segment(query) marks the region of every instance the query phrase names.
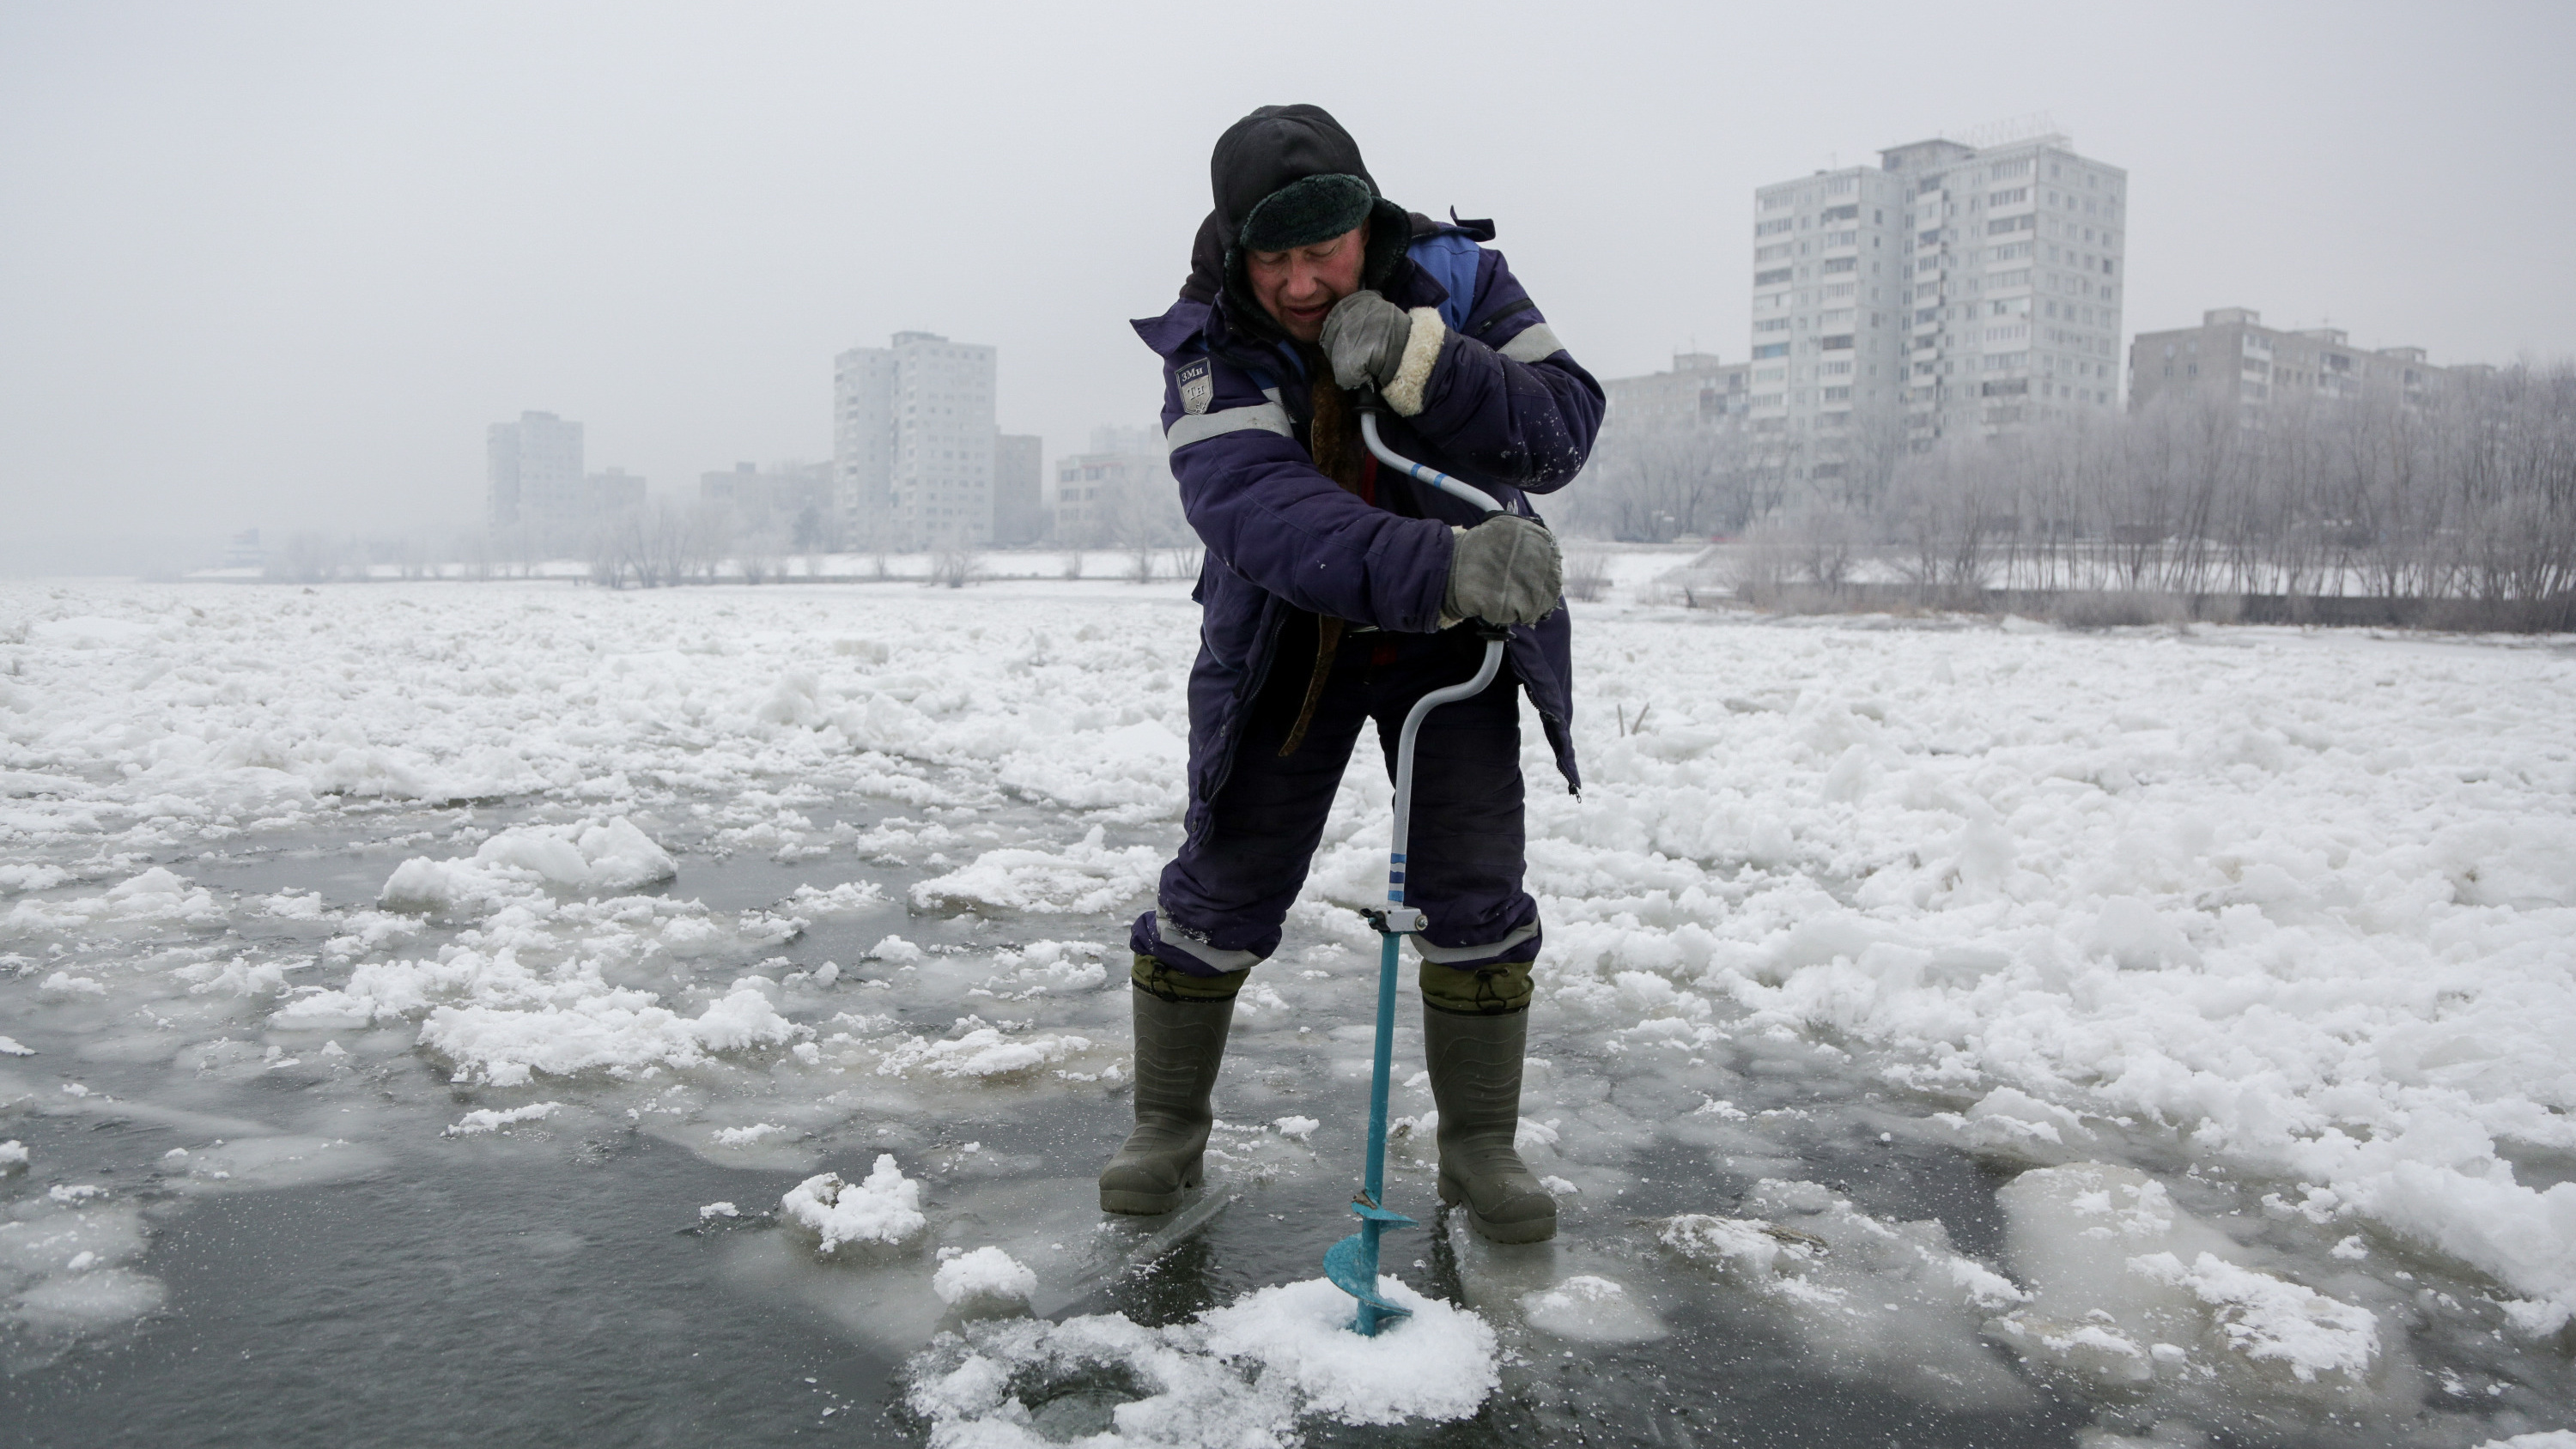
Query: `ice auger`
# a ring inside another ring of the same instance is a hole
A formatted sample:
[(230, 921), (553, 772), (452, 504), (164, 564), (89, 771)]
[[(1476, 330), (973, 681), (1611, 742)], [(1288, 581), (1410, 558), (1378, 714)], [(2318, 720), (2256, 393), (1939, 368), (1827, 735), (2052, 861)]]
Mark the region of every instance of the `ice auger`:
[[(1387, 905), (1367, 914), (1382, 938), (1363, 1192), (1350, 1205), (1361, 1221), (1360, 1231), (1335, 1243), (1325, 1256), (1327, 1278), (1359, 1301), (1354, 1331), (1373, 1338), (1384, 1320), (1410, 1313), (1378, 1294), (1380, 1239), (1388, 1228), (1414, 1225), (1414, 1220), (1385, 1207), (1383, 1184), (1393, 1027), (1401, 936), (1423, 930), (1423, 913), (1406, 905), (1407, 848), (1416, 740), (1423, 721), (1437, 707), (1477, 695), (1497, 677), (1504, 650), (1504, 630), (1478, 622), (1485, 646), (1480, 668), (1469, 681), (1426, 694), (1414, 704), (1402, 724), (1397, 747)], [(1381, 442), (1377, 425), (1377, 400), (1373, 390), (1358, 397), (1361, 433), (1370, 451), (1380, 462), (1491, 513), (1503, 512), (1500, 503), (1479, 489), (1395, 453)]]

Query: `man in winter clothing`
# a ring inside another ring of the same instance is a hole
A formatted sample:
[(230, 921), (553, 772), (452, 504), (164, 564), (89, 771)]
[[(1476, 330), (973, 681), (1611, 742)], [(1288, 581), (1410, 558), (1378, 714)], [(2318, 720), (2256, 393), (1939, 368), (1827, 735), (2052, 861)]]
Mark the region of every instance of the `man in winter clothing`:
[[(1556, 547), (1524, 497), (1562, 487), (1583, 465), (1604, 412), (1602, 389), (1564, 350), (1490, 241), (1492, 225), (1412, 215), (1380, 196), (1351, 137), (1319, 107), (1262, 107), (1223, 133), (1211, 163), (1215, 207), (1201, 227), (1181, 297), (1163, 316), (1134, 324), (1166, 364), (1165, 439), (1187, 517), (1204, 542), (1202, 646), (1190, 680), (1191, 742), (1185, 843), (1162, 875), (1157, 905), (1133, 926), (1137, 1125), (1099, 1180), (1106, 1211), (1169, 1212), (1197, 1182), (1235, 992), (1279, 943), (1352, 747), (1372, 719), (1391, 768), (1397, 728), (1415, 699), (1474, 675), (1482, 647), (1466, 618), (1509, 627), (1506, 670), (1485, 692), (1432, 712), (1419, 736), (1406, 900), (1428, 916), (1418, 936), (1428, 1065), (1439, 1112), (1440, 1195), (1492, 1239), (1527, 1243), (1554, 1235), (1554, 1204), (1512, 1149), (1540, 919), (1523, 877), (1518, 692), (1530, 695), (1569, 787), (1578, 784), (1571, 747), (1570, 650)], [(1492, 516), (1377, 464), (1358, 436), (1358, 401), (1371, 392), (1382, 402), (1381, 435), (1391, 449), (1485, 489), (1504, 505)]]

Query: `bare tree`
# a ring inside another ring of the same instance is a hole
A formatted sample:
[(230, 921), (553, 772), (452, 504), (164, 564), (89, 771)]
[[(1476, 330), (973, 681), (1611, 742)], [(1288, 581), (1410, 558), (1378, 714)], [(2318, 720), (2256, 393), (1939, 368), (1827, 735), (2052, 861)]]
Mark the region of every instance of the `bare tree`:
[(962, 548), (948, 548), (933, 552), (930, 573), (925, 581), (926, 585), (961, 589), (970, 583), (983, 581), (985, 570), (981, 557), (974, 551)]

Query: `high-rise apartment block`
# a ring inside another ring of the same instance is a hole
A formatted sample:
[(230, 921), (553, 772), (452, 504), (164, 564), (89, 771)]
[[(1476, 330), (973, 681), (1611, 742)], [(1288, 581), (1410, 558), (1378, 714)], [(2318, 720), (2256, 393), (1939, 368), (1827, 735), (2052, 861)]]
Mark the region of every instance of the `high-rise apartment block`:
[(589, 517), (589, 498), (583, 466), (583, 425), (549, 413), (529, 411), (516, 422), (490, 424), (487, 433), (488, 522), (496, 530), (526, 530), (543, 546), (558, 547), (577, 543)]
[(2130, 407), (2136, 411), (2181, 393), (2233, 403), (2248, 415), (2310, 399), (2353, 399), (2368, 395), (2388, 396), (2415, 407), (2437, 395), (2451, 373), (2428, 363), (2423, 348), (2357, 349), (2340, 329), (2283, 330), (2264, 327), (2254, 309), (2225, 308), (2206, 311), (2200, 327), (2139, 334), (2130, 345)]
[(2066, 137), (2051, 133), (1980, 147), (1937, 138), (1883, 151), (1880, 166), (1847, 168), (1756, 189), (1750, 427), (1778, 437), (1795, 470), (1810, 478), (1832, 479), (1865, 450), (1985, 435), (2031, 421), (2117, 407), (2121, 295), (2124, 285), (2125, 171), (2077, 155)]
[(863, 546), (907, 549), (974, 546), (991, 542), (994, 524), (993, 472), (996, 351), (990, 346), (959, 344), (927, 332), (901, 332), (887, 348), (853, 348), (835, 359), (835, 497), (851, 540)]

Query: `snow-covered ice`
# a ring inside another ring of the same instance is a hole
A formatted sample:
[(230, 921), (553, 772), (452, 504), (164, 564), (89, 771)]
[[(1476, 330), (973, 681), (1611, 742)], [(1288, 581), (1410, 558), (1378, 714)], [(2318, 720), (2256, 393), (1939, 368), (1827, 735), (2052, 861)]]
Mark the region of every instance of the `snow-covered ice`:
[[(1394, 1279), (1492, 1335), (1484, 1402), (1541, 1402), (1523, 1363), (1561, 1354), (1653, 1356), (1719, 1331), (1786, 1346), (1803, 1373), (1964, 1415), (2028, 1413), (2043, 1392), (2089, 1406), (2098, 1436), (2255, 1435), (2266, 1414), (2342, 1414), (2353, 1438), (2468, 1448), (2565, 1430), (2576, 1249), (2576, 663), (2567, 642), (2226, 629), (2077, 634), (1936, 620), (1752, 620), (1653, 608), (1626, 576), (1577, 622), (1585, 793), (1559, 792), (1530, 721), (1530, 886), (1547, 914), (1522, 1142), (1566, 1214), (1562, 1252), (1523, 1261), (1466, 1244), (1388, 1258)], [(1080, 1360), (1141, 1388), (1023, 1405), (1150, 1443), (1204, 1421), (1287, 1442), (1314, 1413), (1365, 1421), (1386, 1407), (1325, 1361), (1232, 1355), (1228, 1312), (1325, 1312), (1304, 1243), (1180, 1317), (973, 1318), (931, 1350), (965, 1261), (1011, 1263), (1035, 1302), (1084, 1289), (1117, 1250), (1084, 1207), (1088, 1171), (1125, 1110), (1124, 931), (1176, 835), (1195, 611), (1179, 586), (707, 589), (625, 594), (534, 584), (274, 588), (0, 587), (0, 1298), (22, 1363), (172, 1310), (141, 1262), (161, 1223), (207, 1199), (411, 1171), (490, 1172), (659, 1144), (740, 1182), (672, 1188), (671, 1225), (715, 1224), (711, 1254), (803, 1245), (741, 1272), (742, 1291), (801, 1295), (888, 1352), (932, 1354), (903, 1390), (934, 1436), (1001, 1435), (1014, 1375)], [(1269, 1231), (1329, 1236), (1355, 1153), (1373, 939), (1352, 912), (1380, 894), (1387, 786), (1353, 769), (1282, 947), (1239, 1009), (1210, 1168), (1242, 1201), (1210, 1241), (1242, 1257)], [(1427, 1205), (1433, 1113), (1409, 1019), (1400, 1033), (1394, 1192)], [(77, 1125), (114, 1121), (150, 1140), (130, 1161)], [(701, 1217), (717, 1198), (780, 1211)]]

